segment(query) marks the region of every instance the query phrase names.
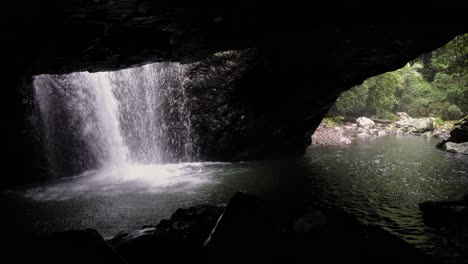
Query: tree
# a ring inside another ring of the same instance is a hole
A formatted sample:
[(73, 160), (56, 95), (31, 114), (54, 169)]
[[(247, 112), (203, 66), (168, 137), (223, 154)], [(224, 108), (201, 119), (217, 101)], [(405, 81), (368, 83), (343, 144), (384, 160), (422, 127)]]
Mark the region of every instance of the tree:
[(405, 111), (411, 116), (429, 116), (440, 117), (444, 119), (458, 119), (468, 113), (468, 77), (466, 73), (468, 64), (468, 33), (456, 37), (446, 45), (430, 53), (422, 55), (399, 70), (382, 74), (371, 78), (341, 95), (335, 105), (336, 111), (343, 115), (366, 115), (381, 118), (392, 118), (397, 111)]
[(365, 84), (354, 87), (356, 88), (351, 89), (342, 93), (340, 97), (337, 100), (335, 105), (337, 111), (343, 115), (358, 115), (362, 113), (366, 106), (366, 102), (368, 94), (368, 86)]

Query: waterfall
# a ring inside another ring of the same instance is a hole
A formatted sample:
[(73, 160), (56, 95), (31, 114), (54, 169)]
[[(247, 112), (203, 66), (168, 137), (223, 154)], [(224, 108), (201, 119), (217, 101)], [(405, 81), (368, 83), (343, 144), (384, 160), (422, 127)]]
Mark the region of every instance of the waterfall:
[(46, 154), (52, 173), (60, 175), (75, 175), (88, 170), (106, 170), (114, 174), (125, 174), (124, 170), (130, 166), (171, 163), (190, 161), (197, 158), (191, 131), (190, 114), (184, 88), (186, 66), (176, 63), (156, 63), (140, 67), (111, 72), (99, 72), (95, 73), (81, 72), (63, 75), (39, 75), (34, 78), (35, 99), (40, 111)]

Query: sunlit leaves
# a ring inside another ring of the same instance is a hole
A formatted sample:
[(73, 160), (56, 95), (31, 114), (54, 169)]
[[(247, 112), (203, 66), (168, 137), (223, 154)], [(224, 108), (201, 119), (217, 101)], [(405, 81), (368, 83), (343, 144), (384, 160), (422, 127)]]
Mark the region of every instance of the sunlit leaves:
[(468, 113), (468, 77), (466, 70), (468, 63), (468, 33), (457, 37), (446, 45), (432, 52), (421, 56), (401, 69), (376, 76), (367, 80), (361, 85), (355, 87), (343, 93), (336, 103), (336, 110), (339, 114), (355, 116), (364, 115), (380, 118), (392, 118), (397, 111), (403, 111), (414, 117), (423, 116), (433, 116), (445, 119), (457, 119)]

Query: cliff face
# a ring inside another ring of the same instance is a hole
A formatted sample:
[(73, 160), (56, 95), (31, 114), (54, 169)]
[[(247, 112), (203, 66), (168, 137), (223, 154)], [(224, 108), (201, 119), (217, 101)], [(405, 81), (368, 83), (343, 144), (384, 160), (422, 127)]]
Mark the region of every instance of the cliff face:
[[(37, 169), (33, 163), (35, 150), (33, 140), (36, 132), (28, 126), (27, 103), (31, 95), (31, 76), (43, 73), (66, 73), (76, 71), (114, 70), (159, 61), (197, 62), (190, 69), (191, 80), (187, 87), (194, 99), (191, 106), (196, 120), (195, 128), (199, 137), (199, 147), (202, 159), (217, 160), (234, 160), (296, 155), (302, 153), (310, 141), (309, 137), (340, 93), (374, 75), (399, 68), (419, 55), (440, 47), (457, 35), (467, 31), (465, 24), (454, 14), (448, 25), (428, 22), (426, 18), (438, 13), (456, 10), (451, 7), (429, 5), (412, 9), (389, 5), (382, 14), (383, 5), (366, 7), (353, 4), (340, 5), (334, 2), (313, 6), (286, 4), (280, 6), (253, 4), (248, 1), (238, 1), (221, 5), (215, 2), (191, 4), (175, 1), (84, 1), (33, 1), (26, 3), (16, 1), (5, 5), (7, 26), (4, 33), (7, 54), (4, 59), (6, 101), (2, 106), (2, 112), (7, 114), (2, 123), (2, 136), (8, 139), (3, 161), (6, 167), (22, 168), (20, 174), (37, 174)], [(216, 51), (245, 50), (241, 52), (212, 56)]]

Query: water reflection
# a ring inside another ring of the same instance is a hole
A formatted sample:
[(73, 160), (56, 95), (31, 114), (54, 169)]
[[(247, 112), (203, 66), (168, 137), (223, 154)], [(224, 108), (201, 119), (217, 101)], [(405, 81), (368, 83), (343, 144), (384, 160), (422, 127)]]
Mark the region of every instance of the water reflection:
[(85, 175), (36, 187), (9, 197), (15, 201), (2, 200), (8, 204), (14, 204), (12, 211), (16, 214), (8, 224), (22, 230), (37, 232), (54, 231), (72, 228), (95, 228), (106, 237), (114, 236), (118, 231), (136, 229), (148, 224), (157, 224), (161, 219), (169, 217), (178, 208), (201, 204), (224, 205), (237, 190), (255, 194), (277, 206), (286, 215), (310, 200), (331, 206), (337, 206), (358, 216), (361, 221), (380, 225), (394, 234), (430, 252), (439, 254), (446, 246), (446, 242), (423, 224), (418, 206), (421, 201), (459, 199), (464, 193), (468, 193), (468, 157), (446, 153), (434, 148), (436, 141), (410, 136), (400, 137), (388, 136), (369, 141), (364, 141), (345, 146), (309, 148), (304, 157), (286, 160), (227, 163), (188, 163), (138, 167), (130, 168), (130, 174), (93, 177), (98, 173), (91, 171)]
[(425, 226), (418, 208), (418, 203), (428, 200), (451, 200), (460, 199), (468, 190), (468, 157), (444, 152), (434, 148), (437, 141), (414, 136), (388, 136), (368, 141), (361, 141), (349, 146), (337, 147), (315, 147), (308, 150), (306, 157), (310, 166), (318, 169), (317, 173), (311, 177), (322, 202), (332, 205), (336, 205), (358, 216), (361, 220), (372, 223), (376, 223), (407, 241), (431, 252), (438, 251), (445, 247), (445, 242)]

